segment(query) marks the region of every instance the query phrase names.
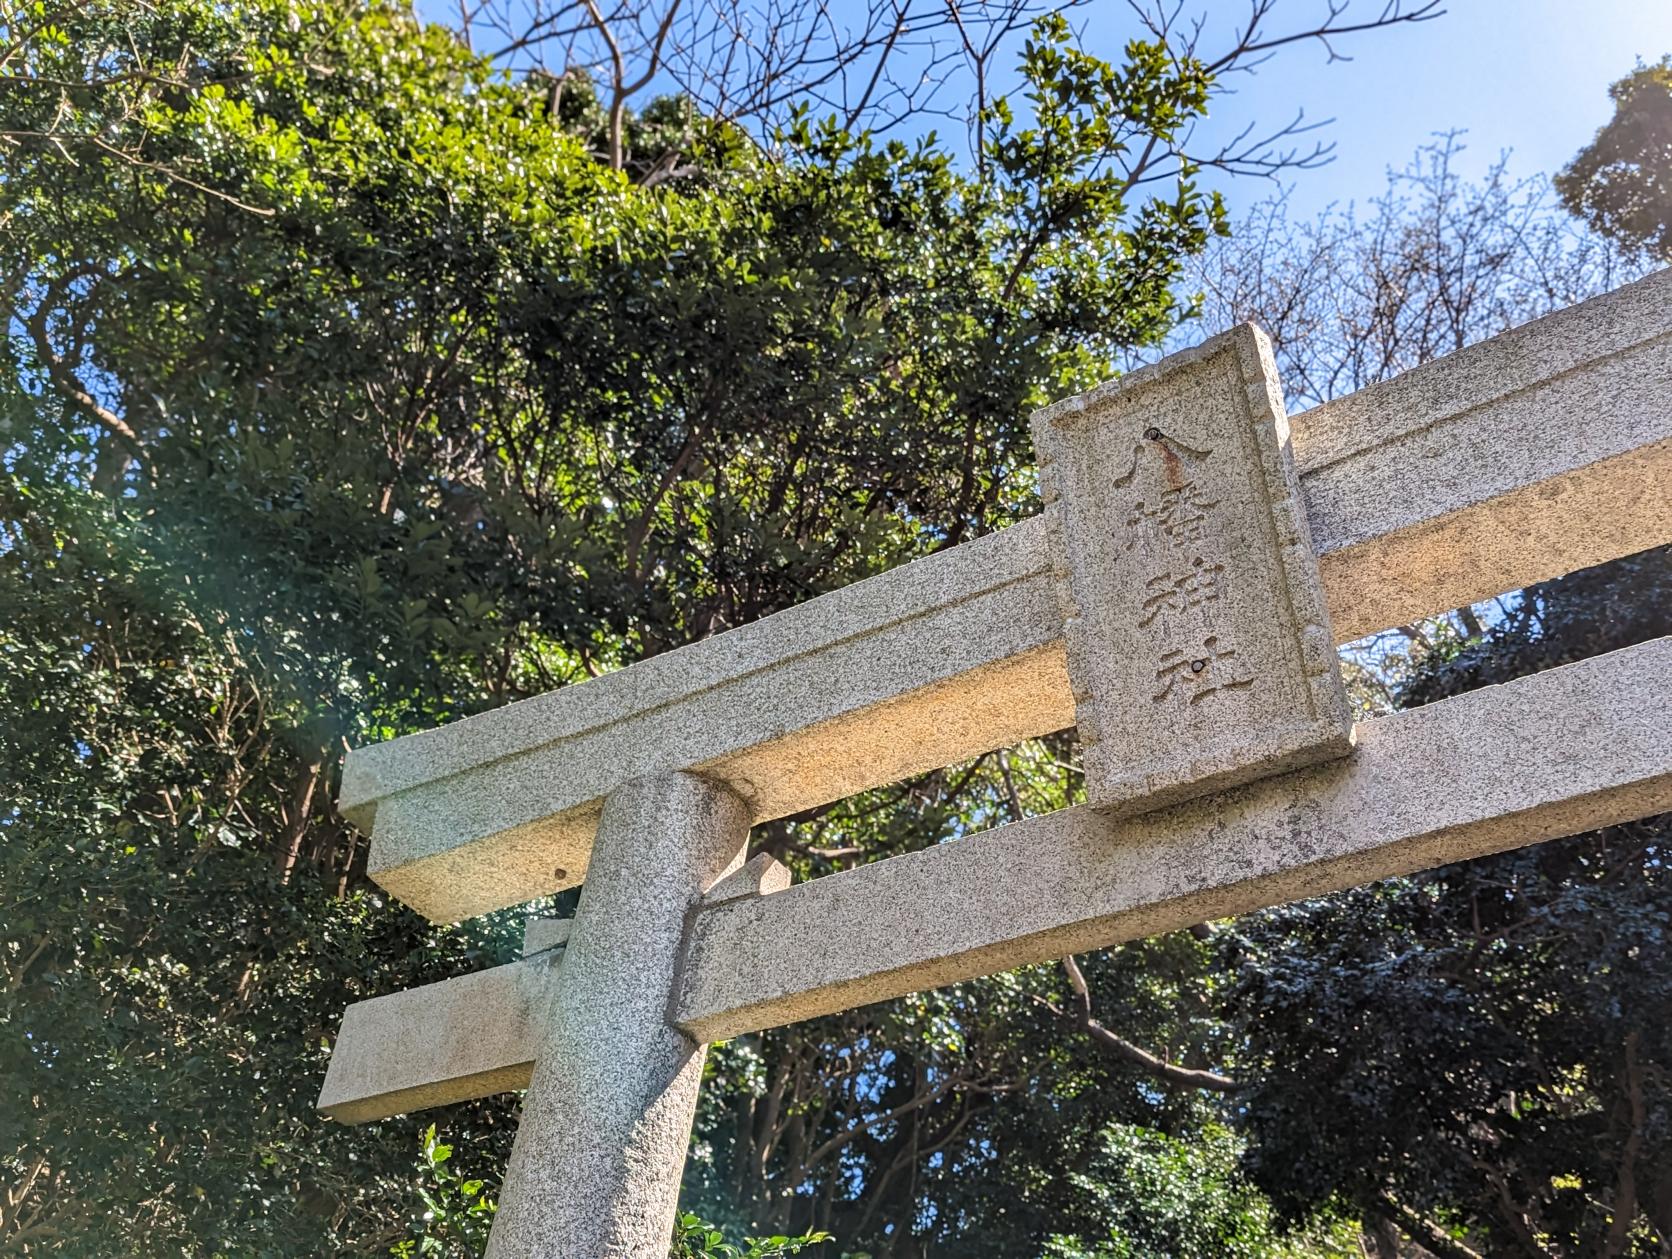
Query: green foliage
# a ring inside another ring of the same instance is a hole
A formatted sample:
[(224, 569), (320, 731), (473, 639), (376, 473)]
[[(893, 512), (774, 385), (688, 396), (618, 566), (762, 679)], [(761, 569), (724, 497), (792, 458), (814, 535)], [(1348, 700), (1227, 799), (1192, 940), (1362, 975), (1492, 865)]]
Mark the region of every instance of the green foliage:
[[(395, 1244), (388, 1253), (400, 1259), (431, 1255), (465, 1259), (484, 1253), (497, 1204), (483, 1179), (473, 1178), (450, 1165), (454, 1148), (439, 1140), (433, 1123), (423, 1134), (419, 1163), (418, 1198), (422, 1209), (409, 1226), (413, 1235)], [(833, 1239), (826, 1233), (810, 1233), (795, 1237), (782, 1235), (745, 1239), (741, 1246), (728, 1242), (721, 1231), (694, 1214), (682, 1213), (676, 1222), (669, 1250), (669, 1259), (780, 1259)]]
[[(1486, 1254), (1651, 1255), (1672, 1224), (1663, 1170), (1672, 1158), (1672, 1035), (1659, 1012), (1672, 1006), (1672, 982), (1660, 964), (1672, 929), (1665, 857), (1669, 820), (1653, 818), (1248, 917), (1225, 937), (1226, 965), (1238, 976), (1228, 1009), (1247, 1039), (1252, 1087), (1246, 1095), (1250, 1172), (1281, 1208), (1299, 1216), (1330, 1200), (1392, 1219), (1414, 1209), (1444, 1235), (1468, 1234)], [(1473, 646), (1436, 659), (1407, 690), (1407, 703), (1432, 700), (1672, 632), (1672, 554), (1663, 549), (1535, 587)]]
[[(147, 6), (95, 3), (8, 10), (0, 260), (8, 316), (0, 394), (0, 742), (8, 804), (0, 819), (0, 1088), (0, 1160), (10, 1195), (0, 1245), (103, 1254), (383, 1253), (404, 1236), (412, 1119), (356, 1130), (323, 1124), (311, 1109), (341, 1010), (352, 1001), (502, 961), (515, 949), (505, 917), (438, 929), (387, 903), (365, 879), (365, 842), (332, 807), (342, 749), (471, 714), (739, 624), (1035, 510), (1024, 418), (1031, 405), (1102, 374), (1116, 351), (1156, 340), (1188, 309), (1171, 291), (1183, 256), (1221, 226), (1219, 206), (1186, 184), (1117, 186), (1102, 169), (1113, 149), (1200, 109), (1202, 72), (1143, 52), (1113, 71), (1070, 54), (1059, 27), (1042, 27), (1028, 53), (1035, 123), (994, 114), (981, 172), (961, 173), (935, 144), (885, 144), (803, 116), (768, 153), (666, 101), (633, 122), (636, 154), (678, 145), (681, 174), (646, 188), (598, 161), (586, 92), (566, 89), (555, 126), (541, 86), (513, 82), (398, 7), (341, 0), (174, 0)], [(932, 824), (977, 825), (1009, 795), (991, 757), (967, 800), (949, 777), (842, 807), (880, 853), (935, 841)], [(901, 1009), (887, 1026), (954, 1057), (985, 998), (976, 989)], [(496, 1099), (454, 1109), (443, 1127), (485, 1167), (506, 1157), (511, 1108)], [(867, 1154), (890, 1164), (908, 1132), (867, 1127)], [(868, 1176), (854, 1142), (823, 1166)], [(1042, 750), (1042, 789), (1061, 798), (1063, 776)], [(1015, 1036), (992, 1024), (993, 1054), (1021, 1055)], [(775, 838), (815, 848), (817, 838), (785, 827)], [(814, 1232), (774, 1222), (746, 1232)]]
[(1672, 261), (1672, 55), (1655, 64), (1642, 67), (1613, 84), (1609, 93), (1615, 104), (1615, 116), (1601, 128), (1594, 139), (1555, 180), (1566, 207), (1604, 235), (1653, 254), (1663, 262)]
[(1264, 1197), (1243, 1178), (1238, 1165), (1243, 1143), (1228, 1129), (1213, 1123), (1187, 1141), (1148, 1128), (1116, 1124), (1104, 1132), (1086, 1169), (1073, 1177), (1082, 1195), (1076, 1209), (1079, 1236), (1054, 1235), (1045, 1251), (1049, 1259), (1287, 1259), (1357, 1256), (1356, 1230), (1317, 1231), (1306, 1237), (1283, 1236)]
[[(1287, 1219), (1334, 1207), (1360, 1215), (1385, 1243), (1404, 1233), (1438, 1256), (1653, 1255), (1672, 1234), (1672, 1186), (1667, 1181), (1672, 1044), (1655, 1012), (1672, 1000), (1664, 975), (1646, 960), (1663, 953), (1672, 919), (1666, 908), (1666, 819), (1649, 819), (1250, 916), (1219, 937), (1219, 969), (1232, 978), (1221, 1009), (1242, 1046), (1244, 1169)], [(1543, 217), (1512, 213), (1491, 186), (1479, 197), (1459, 189), (1443, 162), (1417, 188), (1427, 202), (1414, 217), (1432, 230), (1406, 233), (1385, 204), (1364, 235), (1343, 241), (1369, 257), (1331, 248), (1331, 268), (1349, 292), (1370, 291), (1379, 310), (1395, 312), (1428, 282), (1470, 296), (1467, 304), (1431, 297), (1410, 304), (1412, 314), (1461, 343), (1512, 324), (1591, 291), (1610, 274), (1608, 243)], [(1401, 707), (1427, 703), (1672, 632), (1672, 557), (1663, 549), (1548, 582), (1450, 624), (1416, 634), (1395, 699)], [(1647, 70), (1615, 87), (1621, 114), (1557, 181), (1564, 202), (1631, 247), (1653, 243), (1640, 229), (1666, 208), (1654, 171), (1653, 112), (1669, 98), (1662, 70)], [(1409, 353), (1415, 341), (1401, 330), (1366, 348)], [(1354, 359), (1324, 352), (1316, 361), (1331, 370)]]
[(452, 1146), (439, 1140), (433, 1123), (424, 1131), (420, 1156), (418, 1196), (424, 1211), (414, 1226), (415, 1236), (397, 1243), (389, 1252), (399, 1259), (414, 1259), (418, 1256), (475, 1256), (484, 1253), (497, 1203), (487, 1193), (483, 1179), (470, 1177), (449, 1165), (453, 1152)]
[[(690, 642), (1035, 511), (1025, 414), (1156, 341), (1194, 306), (1177, 295), (1183, 260), (1224, 228), (1222, 207), (1191, 183), (1114, 176), (1119, 157), (1176, 134), (1206, 107), (1204, 68), (1145, 42), (1106, 65), (1046, 21), (1024, 49), (1024, 96), (993, 104), (971, 172), (934, 144), (886, 144), (801, 114), (768, 152), (666, 100), (633, 119), (627, 172), (600, 162), (598, 103), (573, 80), (550, 118), (545, 87), (514, 82), (397, 7), (340, 0), (94, 2), (7, 9), (0, 251), (7, 319), (0, 401), (0, 843), (0, 1097), (0, 1165), (7, 1191), (0, 1248), (80, 1255), (471, 1253), (492, 1197), (427, 1133), (415, 1221), (409, 1119), (353, 1130), (322, 1123), (312, 1109), (340, 1011), (352, 1001), (503, 961), (516, 951), (510, 916), (439, 929), (386, 902), (365, 878), (365, 842), (332, 808), (343, 747), (429, 727)], [(1087, 1039), (1061, 972), (1043, 967), (739, 1040), (713, 1053), (687, 1190), (687, 1248), (765, 1233), (757, 1254), (827, 1231), (876, 1254), (1028, 1255), (1054, 1232), (1065, 1247), (1278, 1246), (1254, 1185), (1290, 1215), (1403, 1208), (1513, 1251), (1513, 1222), (1484, 1193), (1497, 1175), (1560, 1246), (1591, 1246), (1618, 1189), (1639, 1079), (1638, 1220), (1663, 1220), (1665, 1044), (1636, 1012), (1656, 1008), (1660, 832), (1618, 831), (1546, 856), (1433, 876), (1245, 924), (1231, 945), (1185, 933), (1084, 959), (1094, 1009), (1170, 1061), (1238, 1073), (1237, 1109), (1175, 1089)], [(808, 876), (914, 849), (1079, 798), (1072, 745), (1052, 739), (761, 829), (758, 841)], [(1455, 651), (1435, 677), (1492, 681), (1517, 651), (1577, 652), (1585, 605), (1630, 622), (1632, 599), (1600, 586)], [(440, 1123), (476, 1167), (504, 1164), (512, 1110), (504, 1098), (453, 1108)], [(1244, 1121), (1246, 1179), (1229, 1168), (1226, 1121)], [(1115, 1157), (1141, 1163), (1149, 1206), (1122, 1186)], [(649, 187), (629, 177), (655, 166), (679, 172)], [(1406, 1105), (1445, 1071), (1431, 1106)]]
[(676, 1225), (670, 1259), (775, 1259), (798, 1254), (832, 1239), (828, 1233), (810, 1233), (795, 1237), (780, 1235), (761, 1238), (746, 1238), (741, 1246), (727, 1242), (721, 1232), (694, 1214), (680, 1215)]

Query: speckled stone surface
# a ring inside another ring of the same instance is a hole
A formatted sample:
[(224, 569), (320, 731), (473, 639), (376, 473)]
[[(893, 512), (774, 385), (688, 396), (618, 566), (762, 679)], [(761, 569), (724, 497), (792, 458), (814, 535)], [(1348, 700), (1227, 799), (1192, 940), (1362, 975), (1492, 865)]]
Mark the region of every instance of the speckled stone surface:
[(1672, 540), (1672, 306), (1672, 269), (1667, 269), (1292, 418), (1293, 448), (1337, 635), (1346, 640)]
[(703, 1049), (669, 1022), (688, 915), (708, 887), (741, 865), (751, 819), (747, 805), (728, 788), (687, 774), (667, 774), (628, 783), (612, 794), (602, 813), (594, 857), (539, 1038), (534, 1068), (487, 1253), (495, 1259), (645, 1259), (666, 1254), (702, 1071)]
[(524, 922), (523, 952), (525, 957), (566, 944), (573, 926), (573, 920), (568, 918), (542, 917), (531, 917)]
[(749, 800), (755, 820), (766, 820), (945, 764), (1072, 722), (1043, 538), (1037, 530), (1010, 530), (909, 565), (706, 641), (492, 713), (350, 753), (340, 798), (351, 817), (373, 831), (369, 873), (392, 894), (434, 919), (453, 921), (582, 882), (603, 795), (632, 777), (687, 768), (726, 782)]
[[(699, 1043), (1672, 808), (1672, 706), (1660, 702), (1672, 683), (1672, 640), (1663, 640), (1363, 725), (1357, 754), (1126, 818), (1077, 808), (793, 887), (775, 862), (743, 862), (749, 825), (1067, 724), (1075, 718), (1048, 519), (1037, 520), (598, 681), (350, 756), (342, 803), (373, 835), (372, 873), (393, 893), (438, 921), (472, 915), (587, 880), (575, 921), (529, 924), (526, 961), (357, 1005), (346, 1014), (319, 1105), (351, 1123), (530, 1084), (489, 1254), (613, 1258), (664, 1253), (702, 1068)], [(1294, 419), (1293, 451), (1335, 639), (1341, 639), (1672, 540), (1672, 271)]]
[[(1045, 522), (1037, 518), (676, 653), (463, 722), (350, 753), (341, 798), (353, 818), (372, 828), (371, 874), (394, 895), (438, 922), (483, 913), (578, 883), (584, 875), (603, 795), (634, 774), (693, 767), (733, 785), (761, 822), (1074, 722)], [(1292, 445), (1336, 639), (1350, 638), (1672, 539), (1672, 270), (1664, 272), (1292, 419)]]
[(738, 869), (717, 882), (703, 898), (702, 905), (707, 906), (742, 897), (766, 895), (784, 890), (790, 886), (792, 879), (791, 871), (768, 853), (758, 853)]
[(1289, 448), (1288, 424), (1268, 340), (1247, 323), (1157, 364), (1035, 413), (1032, 422), (1090, 805), (1112, 814), (1138, 813), (1351, 752), (1352, 724)]
[(1672, 809), (1672, 639), (1661, 640), (1363, 724), (1356, 755), (1134, 818), (1115, 820), (1086, 808), (1067, 810), (804, 883), (772, 896), (719, 905), (698, 913), (679, 1008), (679, 1021), (701, 1039), (720, 1039), (1355, 885)]
[(528, 1086), (541, 1010), (559, 961), (554, 956), (499, 967), (354, 1004), (343, 1017), (318, 1103), (319, 1109), (337, 1121), (354, 1124)]
[[(344, 1016), (319, 1102), (319, 1109), (340, 1122), (359, 1123), (529, 1086), (539, 1027), (552, 993), (550, 988), (575, 922), (570, 918), (530, 917), (524, 925), (523, 954), (536, 962), (509, 965), (354, 1004)], [(763, 852), (717, 880), (700, 900), (701, 907), (782, 891), (791, 885), (790, 870)]]
[[(1672, 639), (1660, 641), (1367, 723), (1353, 760), (1304, 770), (1140, 818), (1115, 821), (1084, 808), (1067, 810), (761, 896), (705, 900), (692, 911), (692, 947), (678, 995), (678, 1018), (696, 1035), (712, 1040), (755, 1030), (1397, 874), (1498, 851), (1672, 808), (1672, 705), (1621, 701), (1621, 696), (1664, 696), (1672, 686)], [(320, 1104), (335, 1118), (356, 1122), (526, 1086), (549, 993), (538, 959), (358, 1004), (345, 1019)], [(604, 1035), (628, 1035), (619, 1020)], [(607, 1149), (585, 1153), (607, 1163)]]

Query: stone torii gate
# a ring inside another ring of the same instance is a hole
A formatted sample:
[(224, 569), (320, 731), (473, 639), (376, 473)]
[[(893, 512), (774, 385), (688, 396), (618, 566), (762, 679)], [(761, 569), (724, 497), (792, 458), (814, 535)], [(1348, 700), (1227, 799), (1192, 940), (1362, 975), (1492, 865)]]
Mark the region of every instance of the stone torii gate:
[[(372, 834), (370, 873), (385, 889), (434, 921), (455, 921), (585, 882), (574, 921), (529, 921), (523, 961), (354, 1005), (344, 1016), (319, 1106), (346, 1123), (528, 1087), (489, 1254), (594, 1259), (657, 1256), (668, 1244), (706, 1042), (1672, 808), (1672, 638), (1660, 640), (1352, 727), (1336, 662), (1335, 643), (1672, 540), (1672, 270), (1295, 417), (1292, 432), (1266, 340), (1246, 325), (1033, 417), (1046, 508), (1042, 516), (608, 676), (349, 755), (340, 792), (345, 813)], [(768, 856), (745, 861), (750, 826), (1072, 725), (1082, 738), (1089, 803), (798, 885)]]

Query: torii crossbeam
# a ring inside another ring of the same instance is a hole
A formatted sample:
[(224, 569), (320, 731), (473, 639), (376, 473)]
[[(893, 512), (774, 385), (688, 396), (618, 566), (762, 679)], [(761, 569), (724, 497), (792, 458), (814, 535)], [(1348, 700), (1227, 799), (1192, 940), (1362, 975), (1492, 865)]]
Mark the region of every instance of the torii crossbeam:
[[(395, 896), (440, 922), (516, 904), (585, 881), (573, 924), (531, 923), (523, 962), (354, 1005), (345, 1016), (319, 1105), (347, 1123), (529, 1086), (489, 1254), (596, 1259), (658, 1254), (667, 1246), (706, 1042), (1026, 964), (1672, 808), (1672, 704), (1620, 704), (1620, 693), (1666, 696), (1672, 640), (1659, 641), (1351, 727), (1335, 661), (1334, 643), (1672, 540), (1672, 270), (1659, 274), (1289, 420), (1264, 337), (1245, 326), (1033, 417), (1046, 507), (1041, 517), (603, 678), (349, 755), (341, 804), (372, 836), (371, 875)], [(1084, 744), (1089, 804), (799, 885), (767, 858), (744, 863), (750, 825), (1072, 725)]]

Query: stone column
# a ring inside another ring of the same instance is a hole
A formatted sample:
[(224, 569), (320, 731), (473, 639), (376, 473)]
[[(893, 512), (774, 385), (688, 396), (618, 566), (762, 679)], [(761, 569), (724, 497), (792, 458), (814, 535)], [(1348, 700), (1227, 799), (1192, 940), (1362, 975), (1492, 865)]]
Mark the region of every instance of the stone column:
[(725, 787), (685, 772), (674, 772), (632, 781), (609, 796), (599, 825), (576, 918), (552, 996), (487, 1252), (490, 1259), (639, 1259), (666, 1254), (701, 1076), (705, 1050), (670, 1024), (687, 914), (706, 889), (742, 859), (752, 818), (748, 804)]

